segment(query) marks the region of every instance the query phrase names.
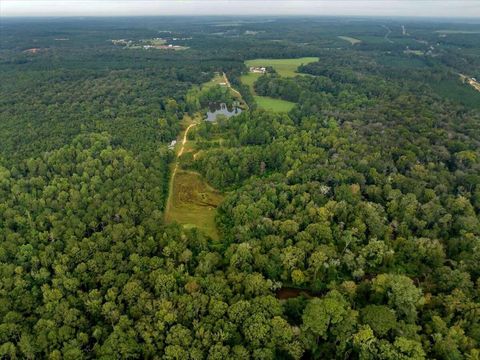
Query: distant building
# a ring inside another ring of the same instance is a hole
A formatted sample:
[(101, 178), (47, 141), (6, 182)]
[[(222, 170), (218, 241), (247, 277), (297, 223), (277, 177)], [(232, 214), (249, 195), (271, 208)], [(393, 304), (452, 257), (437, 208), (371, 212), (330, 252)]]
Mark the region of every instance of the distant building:
[(264, 67), (250, 67), (250, 72), (253, 73), (258, 73), (265, 74), (266, 72), (266, 68)]
[(177, 142), (176, 140), (172, 140), (169, 146), (167, 147), (171, 150), (173, 150)]
[(39, 48), (31, 48), (23, 51), (26, 53), (29, 53), (34, 54), (42, 50)]
[(111, 40), (114, 45), (127, 45), (132, 42), (126, 39), (118, 39), (116, 40)]

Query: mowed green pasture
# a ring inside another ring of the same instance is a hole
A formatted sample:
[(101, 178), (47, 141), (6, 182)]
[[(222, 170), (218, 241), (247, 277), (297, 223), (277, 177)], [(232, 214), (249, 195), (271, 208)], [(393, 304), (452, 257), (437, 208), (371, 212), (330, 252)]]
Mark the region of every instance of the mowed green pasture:
[[(244, 63), (248, 67), (266, 67), (270, 66), (274, 68), (280, 76), (289, 77), (293, 77), (301, 74), (297, 72), (298, 67), (303, 64), (319, 61), (319, 58), (315, 57), (303, 57), (305, 58), (289, 59), (259, 59), (249, 60)], [(289, 112), (295, 105), (295, 103), (279, 99), (257, 95), (254, 88), (254, 84), (262, 74), (254, 73), (249, 73), (242, 76), (241, 79), (242, 83), (249, 87), (259, 108), (266, 110), (278, 112)]]
[(259, 108), (266, 110), (277, 112), (288, 112), (293, 109), (293, 108), (296, 104), (292, 102), (286, 101), (281, 99), (277, 99), (269, 97), (261, 96), (254, 96), (254, 98)]
[(253, 94), (255, 93), (254, 88), (254, 84), (261, 75), (262, 74), (254, 73), (249, 73), (245, 75), (242, 75), (240, 79), (242, 83), (248, 86)]
[(245, 63), (247, 67), (268, 67), (270, 66), (274, 68), (280, 76), (289, 77), (294, 77), (300, 74), (296, 71), (300, 65), (306, 65), (306, 64), (319, 61), (319, 57), (302, 57), (304, 58), (286, 59), (259, 59), (247, 60)]
[(287, 101), (281, 99), (277, 99), (269, 97), (261, 96), (256, 95), (254, 87), (254, 84), (261, 74), (253, 73), (249, 73), (242, 76), (241, 79), (242, 83), (249, 86), (251, 92), (254, 96), (255, 101), (258, 107), (261, 109), (277, 112), (287, 112), (291, 110), (295, 105), (295, 103)]

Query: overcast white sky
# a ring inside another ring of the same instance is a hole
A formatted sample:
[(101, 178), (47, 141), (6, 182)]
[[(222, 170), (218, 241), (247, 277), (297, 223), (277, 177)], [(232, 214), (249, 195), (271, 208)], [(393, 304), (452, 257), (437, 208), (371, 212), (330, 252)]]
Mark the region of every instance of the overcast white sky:
[(263, 15), (342, 15), (405, 16), (458, 17), (475, 17), (480, 18), (480, 0), (62, 0), (0, 0), (0, 16), (111, 16), (120, 15), (124, 16), (147, 15), (250, 15), (254, 14)]

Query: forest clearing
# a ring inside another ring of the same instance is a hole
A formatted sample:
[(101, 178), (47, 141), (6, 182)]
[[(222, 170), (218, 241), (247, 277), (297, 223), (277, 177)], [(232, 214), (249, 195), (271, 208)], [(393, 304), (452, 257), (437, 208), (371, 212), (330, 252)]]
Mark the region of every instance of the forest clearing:
[(474, 78), (469, 77), (462, 74), (459, 74), (461, 79), (463, 82), (468, 84), (476, 90), (480, 92), (480, 83)]
[[(302, 57), (304, 58), (281, 59), (254, 59), (245, 61), (245, 64), (248, 68), (253, 67), (273, 67), (278, 74), (283, 77), (294, 77), (302, 74), (297, 72), (299, 66), (318, 61), (319, 57)], [(240, 79), (242, 83), (248, 86), (259, 108), (270, 111), (281, 112), (289, 112), (295, 105), (295, 103), (288, 101), (265, 96), (261, 96), (256, 93), (254, 85), (255, 83), (262, 75), (261, 73), (248, 72), (250, 73), (243, 75)]]
[(196, 125), (196, 124), (190, 116), (185, 115), (183, 121), (183, 125), (186, 126), (185, 130), (180, 133), (178, 137), (178, 141), (176, 143), (175, 150), (176, 154), (175, 159), (170, 166), (171, 166), (171, 174), (169, 182), (169, 187), (168, 196), (166, 201), (165, 212), (165, 218), (167, 222), (169, 218), (169, 214), (172, 202), (173, 186), (175, 177), (178, 170), (179, 164), (179, 157), (183, 154), (187, 140), (188, 133), (191, 128)]
[(358, 39), (352, 37), (344, 36), (338, 36), (338, 38), (349, 42), (351, 45), (355, 45), (361, 43), (362, 41)]
[[(191, 154), (191, 158), (194, 160), (201, 150), (197, 148), (194, 140), (189, 140), (189, 134), (190, 130), (204, 121), (202, 113), (198, 112), (192, 117), (185, 113), (182, 123), (185, 130), (180, 133), (178, 137), (175, 149), (176, 153), (175, 159), (171, 166), (171, 176), (169, 186), (169, 192), (165, 209), (165, 220), (167, 223), (176, 222), (187, 228), (197, 228), (216, 241), (219, 237), (215, 222), (216, 207), (224, 200), (222, 193), (208, 184), (200, 173), (190, 170), (182, 169), (182, 155)], [(201, 85), (200, 88), (202, 92), (213, 90), (217, 87), (221, 87), (228, 88), (229, 95), (248, 108), (240, 93), (232, 87), (225, 73), (220, 74), (216, 72), (211, 80)]]
[(243, 99), (239, 91), (238, 91), (232, 87), (230, 82), (227, 76), (223, 71), (222, 73), (216, 72), (211, 80), (201, 85), (201, 90), (204, 91), (216, 86), (224, 87), (228, 88), (230, 92), (233, 96), (243, 107), (248, 108), (248, 106)]
[(255, 91), (254, 84), (262, 74), (258, 73), (249, 73), (240, 77), (241, 82), (249, 87), (250, 91), (251, 92), (258, 107), (265, 110), (279, 112), (287, 112), (291, 110), (295, 105), (295, 103), (287, 101), (280, 99), (276, 99), (271, 97), (261, 96), (257, 95)]
[(277, 73), (281, 76), (286, 77), (294, 77), (300, 75), (297, 71), (299, 66), (319, 61), (319, 57), (304, 57), (300, 58), (280, 59), (258, 59), (248, 60), (244, 62), (247, 67), (273, 67)]
[(216, 241), (218, 238), (218, 234), (215, 223), (216, 208), (221, 202), (224, 199), (220, 192), (207, 184), (200, 173), (179, 169), (172, 178), (172, 190), (169, 199), (169, 206), (166, 212), (166, 222), (177, 222), (187, 228), (197, 228)]
[(289, 112), (295, 105), (295, 103), (280, 99), (274, 99), (276, 98), (255, 95), (254, 98), (258, 106), (262, 109), (270, 111), (281, 112)]
[(215, 224), (215, 209), (219, 205), (223, 198), (220, 192), (208, 185), (204, 180), (201, 174), (191, 171), (181, 170), (180, 159), (183, 154), (195, 151), (194, 147), (188, 139), (188, 132), (201, 121), (200, 115), (196, 115), (193, 119), (189, 115), (185, 115), (183, 122), (186, 128), (179, 136), (176, 148), (176, 155), (175, 160), (172, 164), (173, 168), (169, 186), (169, 193), (166, 205), (165, 216), (166, 223), (176, 222), (188, 228), (196, 227), (214, 239), (218, 239), (218, 235)]
[(219, 85), (220, 86), (224, 86), (226, 85), (224, 77), (218, 72), (216, 72), (211, 80), (201, 85), (201, 89), (203, 90), (211, 88), (211, 87)]

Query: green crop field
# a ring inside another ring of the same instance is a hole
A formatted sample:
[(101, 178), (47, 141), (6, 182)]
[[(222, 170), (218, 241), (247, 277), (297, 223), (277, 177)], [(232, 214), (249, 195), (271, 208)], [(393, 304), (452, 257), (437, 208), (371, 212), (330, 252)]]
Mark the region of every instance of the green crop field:
[(298, 75), (297, 70), (300, 65), (319, 61), (319, 57), (302, 57), (304, 58), (286, 59), (255, 59), (246, 61), (245, 63), (247, 67), (253, 66), (258, 67), (266, 67), (271, 66), (277, 71), (280, 76), (289, 77), (293, 77)]

